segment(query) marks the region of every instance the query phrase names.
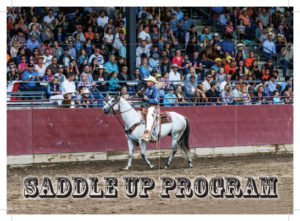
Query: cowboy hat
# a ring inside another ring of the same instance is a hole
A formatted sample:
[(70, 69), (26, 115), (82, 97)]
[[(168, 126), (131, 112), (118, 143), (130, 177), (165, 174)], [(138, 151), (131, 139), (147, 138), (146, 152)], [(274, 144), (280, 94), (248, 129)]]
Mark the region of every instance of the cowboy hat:
[(73, 91), (65, 91), (63, 95), (64, 97), (68, 94), (73, 94)]
[(80, 94), (89, 94), (90, 93), (88, 89), (87, 88)]
[(156, 79), (154, 79), (156, 78), (150, 75), (149, 77), (144, 79), (146, 81), (151, 81), (155, 83), (158, 83)]
[(213, 36), (214, 37), (219, 37), (219, 34), (218, 33), (214, 33)]
[(162, 76), (158, 73), (156, 73), (155, 76), (155, 78), (161, 78)]
[(101, 66), (100, 64), (99, 69), (107, 69), (102, 65)]
[(236, 47), (239, 48), (240, 47), (244, 47), (244, 44), (242, 43), (238, 43)]
[(172, 63), (171, 68), (178, 68), (178, 65), (177, 64), (173, 64)]

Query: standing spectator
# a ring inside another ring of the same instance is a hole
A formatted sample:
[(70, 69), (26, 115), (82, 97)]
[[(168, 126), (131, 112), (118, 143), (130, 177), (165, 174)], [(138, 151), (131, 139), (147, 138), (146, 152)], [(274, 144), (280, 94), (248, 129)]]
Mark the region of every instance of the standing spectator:
[(289, 40), (285, 47), (282, 48), (281, 52), (282, 60), (280, 62), (282, 63), (283, 67), (283, 75), (285, 78), (286, 74), (287, 68), (293, 68), (293, 55), (292, 42), (290, 41)]

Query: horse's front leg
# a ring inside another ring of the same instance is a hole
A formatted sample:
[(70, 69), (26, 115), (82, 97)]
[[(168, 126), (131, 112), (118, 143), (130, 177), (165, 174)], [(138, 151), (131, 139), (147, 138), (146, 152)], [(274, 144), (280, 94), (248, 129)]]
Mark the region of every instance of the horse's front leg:
[(129, 155), (128, 163), (126, 167), (125, 166), (124, 170), (129, 170), (131, 167), (132, 158), (134, 149), (134, 145), (133, 141), (129, 138), (127, 136), (128, 141)]
[(146, 142), (142, 141), (141, 139), (139, 143), (140, 145), (140, 149), (142, 158), (145, 160), (148, 165), (150, 169), (153, 169), (154, 167), (150, 162), (147, 157), (146, 154)]

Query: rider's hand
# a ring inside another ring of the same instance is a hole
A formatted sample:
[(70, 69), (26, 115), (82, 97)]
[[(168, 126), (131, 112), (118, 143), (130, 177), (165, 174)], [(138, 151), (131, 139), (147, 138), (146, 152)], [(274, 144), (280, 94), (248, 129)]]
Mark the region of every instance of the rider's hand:
[(147, 96), (144, 96), (143, 99), (146, 100), (147, 100)]

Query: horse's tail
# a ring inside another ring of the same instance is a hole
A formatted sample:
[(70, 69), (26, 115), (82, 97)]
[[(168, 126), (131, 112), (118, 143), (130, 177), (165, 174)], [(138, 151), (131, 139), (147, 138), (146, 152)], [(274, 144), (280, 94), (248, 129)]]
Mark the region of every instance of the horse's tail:
[(186, 127), (184, 132), (180, 138), (178, 142), (179, 146), (183, 148), (186, 152), (189, 152), (190, 151), (189, 142), (189, 138), (190, 128), (189, 123), (187, 118), (185, 118), (186, 122)]

